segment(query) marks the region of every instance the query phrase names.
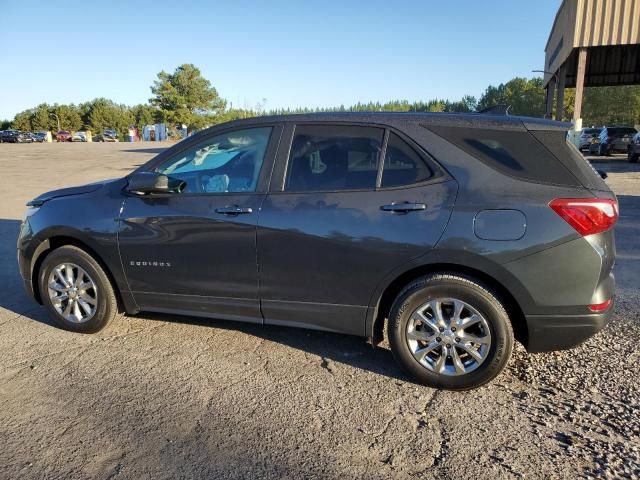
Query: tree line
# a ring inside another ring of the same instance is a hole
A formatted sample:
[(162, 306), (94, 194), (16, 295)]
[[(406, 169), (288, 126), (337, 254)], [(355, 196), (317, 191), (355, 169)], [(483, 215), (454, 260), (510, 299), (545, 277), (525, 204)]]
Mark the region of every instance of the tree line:
[[(231, 108), (226, 101), (193, 64), (183, 64), (170, 73), (161, 71), (151, 87), (152, 96), (147, 103), (131, 106), (116, 103), (106, 98), (98, 98), (88, 102), (76, 104), (42, 104), (16, 114), (13, 120), (0, 122), (0, 130), (11, 128), (27, 131), (58, 130), (58, 119), (61, 129), (70, 131), (87, 130), (99, 132), (106, 128), (115, 128), (120, 134), (125, 134), (129, 126), (134, 125), (141, 130), (144, 125), (163, 122), (174, 128), (185, 124), (192, 131), (234, 119), (267, 114), (349, 111), (353, 112), (376, 111), (415, 112), (472, 112), (500, 104), (511, 105), (510, 114), (542, 117), (545, 112), (545, 92), (541, 77), (527, 78), (516, 77), (503, 84), (489, 86), (479, 98), (468, 95), (458, 100), (436, 99), (421, 101), (393, 100), (385, 102), (373, 102), (327, 107), (307, 107), (266, 110), (263, 103), (251, 108)], [(640, 86), (623, 86), (619, 87), (597, 87), (584, 89), (583, 125), (612, 125), (617, 124), (640, 125)], [(572, 119), (575, 96), (575, 89), (565, 89), (565, 121)]]

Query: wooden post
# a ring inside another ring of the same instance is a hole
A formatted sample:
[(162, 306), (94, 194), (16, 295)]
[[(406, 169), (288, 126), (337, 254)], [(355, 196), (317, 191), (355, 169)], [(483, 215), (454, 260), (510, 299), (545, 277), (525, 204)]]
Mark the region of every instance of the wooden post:
[(553, 104), (555, 93), (555, 76), (552, 76), (547, 85), (546, 92), (546, 109), (545, 118), (551, 119), (553, 115)]
[(564, 96), (566, 73), (566, 69), (564, 64), (559, 68), (558, 75), (558, 84), (556, 112), (556, 120), (562, 121), (564, 113)]
[(579, 49), (578, 56), (578, 61), (576, 81), (576, 88), (573, 120), (575, 121), (581, 118), (581, 112), (583, 100), (584, 86), (584, 82), (586, 70), (587, 52), (587, 48), (583, 47)]

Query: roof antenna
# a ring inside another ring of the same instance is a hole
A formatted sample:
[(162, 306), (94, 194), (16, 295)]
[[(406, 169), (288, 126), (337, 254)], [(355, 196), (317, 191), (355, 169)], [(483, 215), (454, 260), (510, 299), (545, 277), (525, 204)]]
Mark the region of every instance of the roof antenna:
[(505, 104), (498, 104), (481, 110), (475, 113), (483, 114), (496, 115), (509, 115), (509, 110), (512, 106)]

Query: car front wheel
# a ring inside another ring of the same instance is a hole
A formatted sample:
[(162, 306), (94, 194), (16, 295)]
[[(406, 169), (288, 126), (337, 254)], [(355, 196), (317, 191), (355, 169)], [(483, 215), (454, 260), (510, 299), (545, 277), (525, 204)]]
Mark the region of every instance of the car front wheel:
[(39, 285), (41, 298), (51, 317), (62, 327), (71, 331), (83, 333), (94, 333), (105, 327), (117, 314), (117, 303), (114, 290), (108, 277), (98, 262), (83, 250), (74, 246), (64, 246), (52, 251), (44, 260), (39, 271)]
[(452, 273), (439, 273), (424, 277), (407, 286), (397, 297), (389, 315), (388, 334), (392, 352), (397, 362), (420, 383), (436, 388), (455, 390), (465, 390), (478, 387), (492, 380), (504, 369), (510, 357), (513, 346), (513, 330), (508, 316), (503, 306), (490, 289), (470, 277)]

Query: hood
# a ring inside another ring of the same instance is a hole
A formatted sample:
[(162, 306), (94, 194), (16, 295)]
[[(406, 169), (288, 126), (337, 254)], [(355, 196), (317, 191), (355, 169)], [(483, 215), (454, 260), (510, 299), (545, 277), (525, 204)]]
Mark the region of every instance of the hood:
[(106, 185), (120, 179), (108, 179), (80, 186), (64, 188), (50, 191), (42, 194), (27, 203), (26, 205), (32, 207), (37, 207), (52, 199), (57, 198), (76, 195), (84, 194), (96, 191), (102, 188)]

